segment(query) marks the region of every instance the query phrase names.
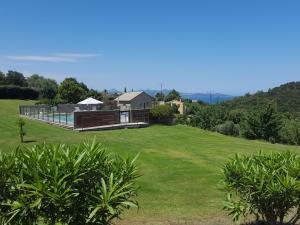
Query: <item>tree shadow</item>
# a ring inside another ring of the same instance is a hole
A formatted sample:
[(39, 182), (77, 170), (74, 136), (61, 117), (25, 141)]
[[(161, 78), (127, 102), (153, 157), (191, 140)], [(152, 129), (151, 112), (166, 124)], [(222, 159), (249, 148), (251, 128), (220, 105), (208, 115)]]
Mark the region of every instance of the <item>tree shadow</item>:
[(32, 143), (36, 142), (36, 140), (24, 140), (23, 143)]
[[(254, 221), (250, 222), (243, 223), (240, 225), (269, 225), (269, 224), (263, 221)], [(278, 223), (275, 225), (292, 225), (289, 223)]]

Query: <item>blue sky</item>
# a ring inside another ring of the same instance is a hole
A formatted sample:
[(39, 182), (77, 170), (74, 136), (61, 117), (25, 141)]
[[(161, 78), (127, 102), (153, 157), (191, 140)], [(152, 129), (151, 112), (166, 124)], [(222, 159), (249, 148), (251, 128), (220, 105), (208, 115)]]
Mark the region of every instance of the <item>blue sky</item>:
[(300, 1), (284, 0), (280, 1), (274, 0), (209, 0), (205, 1), (175, 0), (87, 0), (25, 0), (0, 0), (0, 71), (17, 70), (29, 75), (36, 73), (62, 81), (65, 77), (72, 76), (96, 89), (115, 88), (122, 90), (126, 85), (128, 89), (159, 89), (162, 82), (164, 88), (173, 88), (186, 92), (219, 92), (227, 94), (242, 94), (259, 90), (265, 90), (283, 83), (300, 79)]

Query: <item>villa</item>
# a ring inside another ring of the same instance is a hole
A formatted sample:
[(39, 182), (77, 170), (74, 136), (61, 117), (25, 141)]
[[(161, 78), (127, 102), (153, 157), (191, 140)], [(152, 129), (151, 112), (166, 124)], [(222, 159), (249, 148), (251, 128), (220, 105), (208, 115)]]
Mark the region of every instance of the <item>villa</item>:
[(154, 98), (143, 91), (139, 91), (141, 92), (127, 92), (116, 98), (115, 101), (117, 102), (117, 106), (122, 110), (126, 110), (145, 109), (149, 109), (153, 106)]

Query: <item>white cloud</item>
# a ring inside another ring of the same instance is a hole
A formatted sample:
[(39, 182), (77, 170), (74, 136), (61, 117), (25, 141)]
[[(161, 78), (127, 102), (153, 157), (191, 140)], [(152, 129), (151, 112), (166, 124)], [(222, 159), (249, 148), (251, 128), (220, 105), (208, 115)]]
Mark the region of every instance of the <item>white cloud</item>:
[(99, 54), (94, 54), (88, 53), (84, 54), (80, 53), (59, 53), (57, 54), (44, 56), (40, 55), (32, 55), (12, 56), (6, 56), (7, 59), (21, 61), (31, 61), (50, 62), (76, 62), (84, 59), (93, 58), (99, 56)]
[(93, 54), (89, 53), (85, 54), (77, 53), (58, 53), (60, 54), (55, 54), (58, 56), (70, 58), (74, 58), (78, 59), (85, 58), (91, 58), (96, 57), (101, 55), (99, 54)]

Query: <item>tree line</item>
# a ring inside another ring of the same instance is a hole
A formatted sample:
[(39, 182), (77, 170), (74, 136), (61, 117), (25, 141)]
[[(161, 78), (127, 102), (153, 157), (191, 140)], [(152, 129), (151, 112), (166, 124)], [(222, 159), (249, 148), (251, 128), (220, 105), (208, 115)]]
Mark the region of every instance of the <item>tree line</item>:
[(221, 104), (211, 105), (200, 103), (194, 103), (186, 102), (186, 111), (185, 115), (176, 115), (176, 122), (179, 123), (201, 128), (207, 130), (219, 132), (225, 135), (238, 136), (253, 140), (256, 139), (268, 141), (274, 143), (281, 143), (295, 145), (300, 145), (300, 118), (291, 113), (278, 111), (277, 102), (271, 101), (264, 105), (253, 109), (230, 109)]
[(300, 81), (296, 82), (290, 82), (268, 90), (269, 91), (259, 91), (254, 94), (249, 94), (249, 93), (244, 96), (238, 97), (228, 101), (222, 103), (223, 106), (229, 109), (244, 109), (249, 110), (258, 109), (266, 104), (271, 101), (277, 102), (277, 108), (279, 112), (288, 112), (300, 117)]
[(99, 100), (111, 100), (117, 97), (117, 93), (108, 93), (108, 90), (98, 91), (93, 89), (89, 89), (86, 84), (82, 82), (78, 82), (75, 78), (70, 77), (65, 79), (59, 84), (53, 79), (46, 78), (43, 76), (36, 74), (26, 77), (22, 73), (15, 71), (8, 71), (6, 74), (0, 71), (0, 99), (40, 99), (39, 103), (53, 104), (64, 103), (76, 103), (88, 97), (92, 97)]
[[(185, 106), (185, 115), (179, 115), (177, 106), (169, 106), (168, 109), (159, 106), (152, 111), (161, 111), (160, 118), (164, 115), (165, 117), (174, 118), (174, 122), (178, 124), (183, 124), (228, 135), (250, 139), (264, 140), (273, 143), (280, 143), (294, 145), (300, 145), (300, 82), (291, 82), (272, 89), (265, 92), (258, 92), (250, 96), (250, 94), (217, 104), (210, 105), (201, 101), (193, 102), (188, 99), (183, 99)], [(157, 101), (169, 101), (182, 98), (177, 90), (172, 90), (168, 95), (164, 96), (160, 92), (155, 95)], [(156, 112), (156, 115), (160, 115)]]

